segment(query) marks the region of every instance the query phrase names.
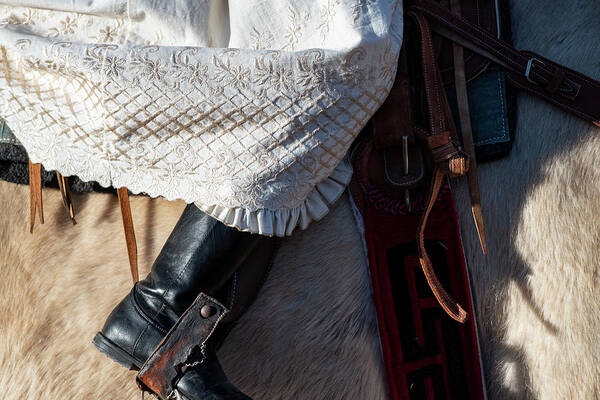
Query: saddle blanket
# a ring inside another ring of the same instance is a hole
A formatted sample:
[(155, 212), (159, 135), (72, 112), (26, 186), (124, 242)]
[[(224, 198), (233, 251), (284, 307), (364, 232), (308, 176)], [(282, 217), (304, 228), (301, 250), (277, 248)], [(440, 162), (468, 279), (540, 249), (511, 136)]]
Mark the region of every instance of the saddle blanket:
[(368, 258), (375, 306), (377, 313), (382, 352), (388, 380), (389, 396), (391, 400), (424, 399), (462, 399), (477, 400), (486, 398), (475, 319), (467, 270), (458, 225), (458, 218), (450, 190), (446, 188), (439, 197), (431, 213), (425, 233), (426, 247), (441, 282), (466, 309), (471, 316), (464, 324), (460, 324), (450, 318), (442, 309), (430, 289), (421, 270), (415, 237), (419, 215), (392, 215), (376, 208), (376, 203), (370, 200), (354, 180), (351, 186), (353, 198), (360, 212)]

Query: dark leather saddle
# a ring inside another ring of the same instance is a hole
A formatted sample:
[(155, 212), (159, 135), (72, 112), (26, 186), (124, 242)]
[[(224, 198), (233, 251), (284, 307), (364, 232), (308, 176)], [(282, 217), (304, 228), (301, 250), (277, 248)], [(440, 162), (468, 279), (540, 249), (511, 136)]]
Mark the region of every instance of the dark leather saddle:
[[(428, 128), (428, 116), (426, 100), (423, 95), (425, 90), (423, 80), (418, 77), (423, 76), (421, 44), (411, 33), (415, 27), (409, 19), (405, 32), (405, 43), (400, 58), (395, 82), (386, 101), (373, 117), (371, 126), (372, 136), (360, 144), (361, 160), (359, 167), (361, 182), (364, 188), (379, 189), (391, 199), (400, 199), (404, 206), (399, 203), (394, 209), (401, 213), (410, 211), (413, 205), (406, 190), (412, 190), (426, 183), (429, 175), (426, 170), (431, 170), (431, 160), (423, 150), (422, 142), (426, 139)], [(500, 29), (499, 10), (495, 0), (457, 0), (462, 17), (495, 37), (499, 37)], [(439, 73), (440, 81), (436, 90), (455, 87), (455, 69), (453, 42), (437, 35), (431, 37), (433, 46), (432, 53)], [(463, 74), (467, 82), (475, 78), (485, 70), (491, 61), (469, 50), (464, 50)], [(456, 135), (456, 130), (449, 112), (447, 124), (452, 135)], [(450, 10), (450, 1), (444, 0), (437, 4)], [(415, 2), (409, 2), (408, 9)], [(440, 91), (438, 97), (444, 97)]]
[[(484, 254), (486, 249), (467, 90), (467, 82), (477, 77), (492, 63), (501, 67), (511, 85), (540, 97), (562, 109), (600, 126), (600, 108), (594, 100), (600, 98), (600, 83), (575, 71), (566, 68), (530, 51), (520, 51), (501, 39), (500, 13), (499, 0), (410, 0), (405, 3), (405, 27), (403, 47), (400, 55), (395, 82), (387, 99), (372, 119), (370, 127), (357, 143), (352, 154), (358, 183), (367, 196), (382, 205), (384, 211), (394, 214), (420, 214), (420, 222), (416, 234), (421, 266), (431, 289), (442, 307), (451, 317), (461, 322), (466, 321), (467, 313), (440, 284), (424, 246), (424, 232), (428, 216), (441, 190), (445, 190), (446, 178), (466, 175), (474, 219)], [(447, 90), (455, 91), (458, 113), (456, 125), (447, 96)]]

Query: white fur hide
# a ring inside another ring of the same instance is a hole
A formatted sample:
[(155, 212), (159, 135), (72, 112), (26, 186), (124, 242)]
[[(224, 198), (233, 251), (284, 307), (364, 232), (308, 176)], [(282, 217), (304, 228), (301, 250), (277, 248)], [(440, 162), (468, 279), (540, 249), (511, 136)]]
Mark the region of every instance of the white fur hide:
[[(456, 186), (464, 242), (474, 286), (489, 394), (492, 398), (591, 399), (600, 397), (600, 287), (598, 278), (600, 259), (600, 129), (529, 95), (519, 94), (516, 139), (510, 158), (480, 166), (479, 173), (489, 253), (482, 257), (474, 229), (464, 182)], [(530, 50), (600, 80), (600, 8), (594, 1), (515, 1), (511, 4), (515, 47)]]
[[(3, 400), (46, 399), (140, 399), (133, 373), (126, 371), (96, 351), (90, 341), (111, 310), (131, 287), (117, 197), (106, 195), (75, 195), (78, 225), (70, 227), (57, 190), (44, 190), (46, 225), (36, 225), (34, 236), (28, 233), (27, 212), (28, 188), (0, 181), (0, 210), (15, 210), (4, 214), (0, 222), (0, 268), (3, 278), (0, 282), (0, 386)], [(232, 332), (220, 353), (226, 371), (234, 382), (255, 399), (385, 399), (385, 388), (374, 309), (371, 300), (370, 284), (360, 236), (355, 227), (348, 199), (345, 195), (326, 218), (282, 243), (270, 276), (255, 303)], [(132, 208), (144, 276), (183, 208), (183, 204), (133, 197)]]

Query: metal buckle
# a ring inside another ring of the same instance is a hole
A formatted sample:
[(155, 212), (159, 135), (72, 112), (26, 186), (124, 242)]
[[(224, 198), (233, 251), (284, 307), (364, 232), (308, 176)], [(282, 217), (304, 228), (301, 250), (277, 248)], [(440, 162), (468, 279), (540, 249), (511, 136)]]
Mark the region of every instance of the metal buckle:
[(542, 61), (534, 57), (533, 57), (529, 59), (526, 67), (525, 76), (528, 81), (536, 85), (540, 84), (536, 82), (531, 79), (530, 76), (531, 69), (533, 65), (533, 62), (536, 61), (543, 66), (547, 65)]

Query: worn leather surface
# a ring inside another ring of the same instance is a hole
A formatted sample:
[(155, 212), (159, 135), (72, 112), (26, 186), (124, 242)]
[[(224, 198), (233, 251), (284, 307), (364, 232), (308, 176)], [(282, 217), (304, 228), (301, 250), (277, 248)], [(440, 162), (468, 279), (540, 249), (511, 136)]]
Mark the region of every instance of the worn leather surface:
[(175, 394), (189, 400), (221, 400), (250, 399), (229, 382), (215, 355), (212, 345), (209, 341), (214, 331), (222, 320), (229, 312), (226, 307), (213, 298), (201, 293), (186, 312), (180, 318), (153, 352), (140, 370), (137, 379), (142, 389), (151, 391), (162, 399), (172, 398)]
[(507, 43), (498, 39), (480, 27), (450, 12), (446, 9), (431, 1), (422, 0), (411, 6), (410, 10), (424, 15), (431, 21), (434, 31), (502, 66), (507, 72), (507, 79), (513, 85), (540, 97), (554, 105), (579, 117), (600, 126), (600, 109), (597, 105), (597, 100), (600, 96), (600, 82), (529, 51), (519, 51)]
[[(495, 0), (460, 0), (461, 14), (464, 19), (488, 32), (494, 37), (498, 37), (498, 32), (499, 28), (497, 20), (497, 10), (495, 4)], [(454, 73), (453, 50), (451, 42), (444, 40), (435, 39), (435, 49), (442, 79), (446, 86), (453, 86), (455, 78)], [(467, 80), (470, 81), (479, 75), (491, 63), (487, 59), (466, 49), (464, 56), (465, 60), (465, 72)], [(441, 7), (450, 9), (449, 0), (438, 0), (437, 3)], [(407, 1), (407, 5), (418, 4), (419, 0)]]
[(223, 370), (217, 359), (213, 349), (209, 346), (205, 351), (205, 357), (202, 363), (195, 366), (188, 370), (177, 384), (176, 389), (180, 396), (185, 400), (251, 400), (251, 398), (240, 391), (227, 379)]
[(149, 275), (138, 286), (138, 291), (142, 297), (148, 301), (148, 305), (157, 309), (169, 308), (175, 315), (181, 315), (192, 303), (200, 291), (211, 295), (222, 286), (261, 240), (269, 240), (261, 236), (238, 231), (237, 229), (225, 226), (220, 222), (204, 213), (193, 205), (188, 205), (157, 258)]
[(234, 273), (228, 282), (213, 296), (219, 299), (223, 299), (225, 305), (230, 311), (224, 319), (222, 324), (228, 324), (237, 321), (239, 318), (253, 302), (260, 288), (265, 281), (273, 263), (273, 259), (279, 245), (280, 238), (265, 238), (256, 246), (238, 269)]
[[(227, 283), (237, 269), (250, 269), (262, 279), (263, 275), (259, 272), (267, 269), (273, 248), (270, 243), (275, 239), (242, 232), (224, 225), (201, 211), (195, 205), (188, 205), (179, 220), (152, 267), (150, 274), (143, 280), (137, 283), (131, 291), (112, 312), (105, 323), (102, 332), (105, 337), (134, 357), (139, 368), (177, 320), (192, 303), (200, 292), (212, 295), (220, 291), (228, 294), (229, 290)], [(241, 304), (239, 293), (257, 291), (254, 281), (241, 280), (239, 274), (235, 280), (237, 297)], [(249, 301), (250, 295), (245, 295), (242, 299)]]
[[(416, 233), (420, 259), (424, 275), (437, 300), (450, 317), (460, 322), (464, 322), (468, 314), (452, 297), (440, 283), (424, 246), (424, 233), (427, 222), (428, 215), (436, 200), (446, 177), (463, 175), (468, 171), (469, 163), (468, 156), (462, 151), (443, 84), (441, 74), (438, 68), (432, 34), (427, 19), (421, 14), (413, 12), (406, 13), (414, 23), (414, 44), (403, 47), (405, 52), (410, 48), (415, 48), (415, 54), (420, 56), (422, 73), (418, 80), (422, 81), (423, 97), (426, 103), (424, 108), (426, 117), (422, 122), (422, 128), (418, 129), (406, 124), (410, 119), (401, 117), (388, 119), (386, 114), (393, 110), (392, 101), (412, 100), (403, 84), (397, 83), (392, 90), (393, 94), (387, 107), (381, 110), (377, 119), (373, 121), (375, 137), (385, 135), (387, 140), (368, 140), (356, 150), (355, 164), (361, 185), (368, 190), (369, 186), (377, 187), (390, 197), (397, 198), (404, 190), (413, 189), (426, 179), (422, 166), (420, 169), (413, 166), (425, 164), (423, 160), (413, 154), (409, 156), (406, 174), (397, 172), (402, 170), (399, 160), (401, 153), (397, 147), (390, 147), (402, 136), (402, 131), (397, 132), (393, 129), (403, 128), (415, 133), (415, 137), (428, 152), (434, 165), (434, 172), (426, 198), (426, 207), (420, 219), (419, 228)], [(399, 108), (396, 112), (410, 114), (410, 110)], [(388, 146), (377, 152), (376, 144)], [(400, 121), (391, 125), (385, 122), (391, 120)], [(418, 99), (412, 103), (417, 106), (422, 102)], [(400, 73), (400, 81), (407, 77)], [(400, 63), (399, 68), (401, 73), (404, 66)], [(385, 155), (389, 155), (389, 160), (385, 160)], [(411, 202), (407, 195), (406, 202)]]

